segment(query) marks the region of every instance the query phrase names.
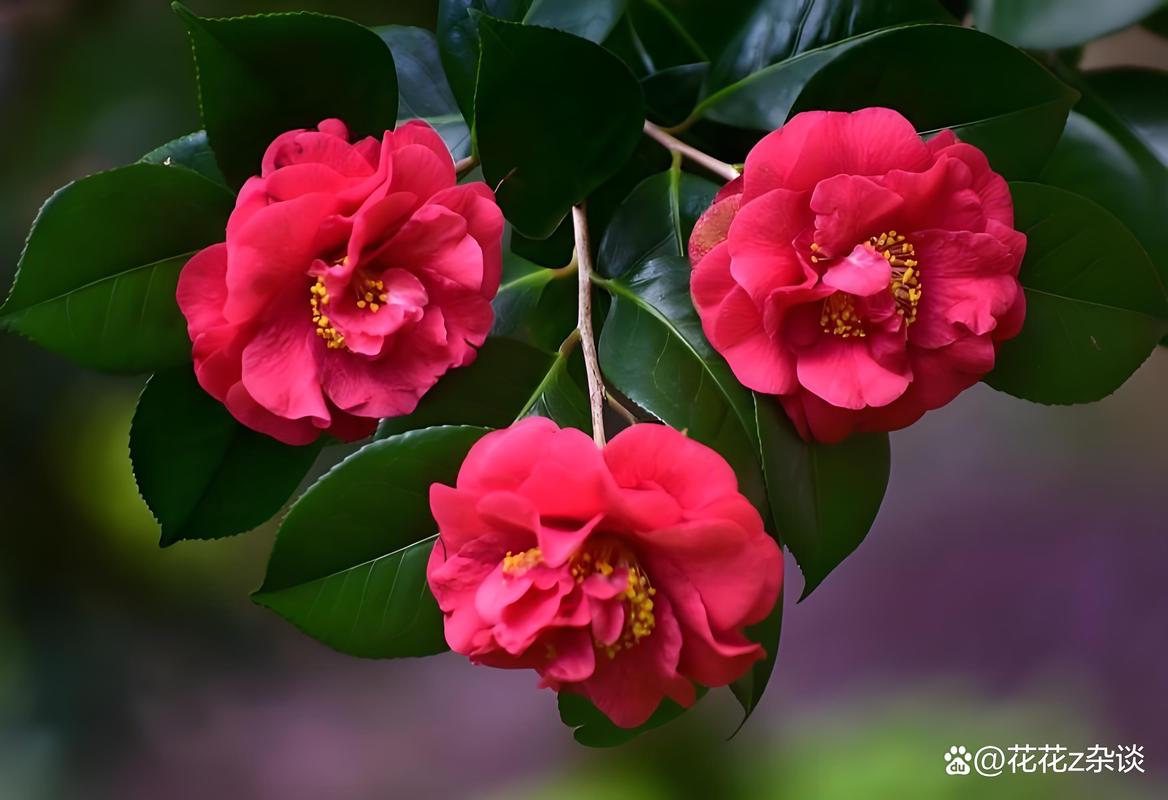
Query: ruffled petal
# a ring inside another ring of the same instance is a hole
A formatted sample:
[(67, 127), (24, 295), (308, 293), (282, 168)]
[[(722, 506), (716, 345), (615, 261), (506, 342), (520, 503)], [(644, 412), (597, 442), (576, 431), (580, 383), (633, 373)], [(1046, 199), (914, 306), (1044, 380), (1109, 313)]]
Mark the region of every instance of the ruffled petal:
[(909, 121), (897, 112), (887, 108), (868, 108), (853, 112), (808, 111), (796, 114), (781, 128), (763, 138), (751, 151), (745, 163), (743, 201), (748, 202), (766, 192), (779, 188), (800, 191), (810, 190), (820, 181), (835, 175), (881, 175), (893, 169), (919, 171), (927, 168), (931, 160), (929, 151)]
[(907, 387), (911, 378), (911, 372), (890, 369), (871, 358), (867, 344), (861, 339), (849, 340), (826, 333), (817, 345), (801, 352), (798, 357), (797, 373), (800, 384), (808, 390), (834, 406), (850, 409), (887, 405), (901, 395)]

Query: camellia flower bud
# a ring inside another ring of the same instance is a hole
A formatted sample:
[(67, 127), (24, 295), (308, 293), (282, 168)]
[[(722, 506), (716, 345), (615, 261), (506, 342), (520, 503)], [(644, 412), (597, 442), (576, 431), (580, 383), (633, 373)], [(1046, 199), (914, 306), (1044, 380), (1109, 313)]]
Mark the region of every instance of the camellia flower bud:
[(420, 121), (350, 144), (346, 127), (339, 120), (325, 120), (316, 131), (296, 130), (281, 135), (267, 148), (260, 175), (245, 182), (227, 226), (226, 241), (201, 250), (180, 273), (177, 298), (188, 324), (198, 382), (243, 424), (290, 444), (306, 444), (326, 432), (346, 440), (371, 434), (378, 418), (407, 414), (446, 370), (470, 363), (493, 325), (491, 302), (500, 285), (503, 218), (490, 189), (480, 182), (457, 186), (453, 160), (438, 134)]
[(693, 299), (707, 337), (743, 384), (756, 391), (777, 396), (803, 437), (835, 443), (856, 430), (883, 431), (905, 427), (973, 385), (994, 366), (996, 344), (1020, 332), (1026, 302), (1017, 277), (1027, 239), (1013, 227), (1013, 207), (1006, 181), (992, 170), (982, 152), (945, 131), (925, 142), (897, 111), (870, 107), (856, 112), (804, 112), (761, 140), (749, 153), (742, 177), (725, 187), (694, 228), (689, 245)]
[(782, 581), (782, 555), (754, 507), (738, 492), (736, 476), (721, 455), (670, 428), (654, 424), (634, 424), (600, 450), (586, 434), (533, 417), (484, 437), (469, 451), (453, 488), (436, 483), (431, 490), (431, 508), (441, 530), (428, 565), (429, 586), (446, 616), (445, 635), (452, 649), (483, 665), (537, 670), (544, 686), (585, 696), (620, 727), (644, 724), (665, 696), (686, 707), (696, 700), (695, 683), (717, 687), (734, 681), (765, 655), (762, 647), (746, 638), (743, 628), (764, 619), (774, 607)]

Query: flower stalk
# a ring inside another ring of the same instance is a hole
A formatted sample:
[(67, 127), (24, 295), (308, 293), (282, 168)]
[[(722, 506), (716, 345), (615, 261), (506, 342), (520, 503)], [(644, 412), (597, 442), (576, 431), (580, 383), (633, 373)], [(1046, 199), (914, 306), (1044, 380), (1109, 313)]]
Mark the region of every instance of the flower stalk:
[(732, 165), (721, 161), (700, 150), (689, 145), (652, 123), (647, 120), (644, 125), (644, 133), (672, 152), (681, 154), (685, 158), (728, 181), (736, 179), (740, 176), (739, 170)]
[(590, 246), (585, 209), (582, 204), (573, 206), (572, 214), (575, 242), (575, 257), (578, 267), (578, 320), (577, 327), (586, 368), (593, 437), (598, 447), (604, 447), (606, 441), (604, 425), (604, 410), (606, 394), (599, 365), (592, 322), (591, 287), (593, 276)]
[(460, 179), (477, 167), (479, 162), (478, 158), (473, 154), (455, 162), (454, 166), (456, 174)]

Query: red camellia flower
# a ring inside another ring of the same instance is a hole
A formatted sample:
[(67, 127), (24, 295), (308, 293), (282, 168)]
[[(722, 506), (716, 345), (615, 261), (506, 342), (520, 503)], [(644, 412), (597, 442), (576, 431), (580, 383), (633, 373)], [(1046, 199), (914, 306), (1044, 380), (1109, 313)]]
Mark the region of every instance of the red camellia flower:
[(457, 185), (452, 158), (432, 128), (418, 121), (350, 145), (346, 126), (338, 120), (325, 120), (315, 131), (297, 130), (280, 135), (266, 150), (260, 175), (245, 182), (227, 226), (225, 242), (201, 250), (182, 268), (176, 296), (187, 321), (199, 383), (243, 424), (290, 444), (310, 443), (324, 431), (348, 440), (370, 434), (377, 418), (407, 414), (446, 370), (470, 363), (493, 323), (491, 305), (500, 281), (502, 217), (490, 189), (481, 183)]
[(738, 492), (735, 473), (717, 453), (665, 425), (637, 424), (620, 433), (602, 451), (581, 431), (559, 428), (549, 419), (532, 418), (481, 438), (466, 457), (454, 488), (435, 483), (429, 500), (441, 533), (428, 564), (429, 585), (446, 617), (445, 632), (450, 648), (488, 666), (536, 669), (545, 687), (584, 695), (619, 726), (633, 727), (645, 722), (665, 696), (686, 707), (695, 701), (695, 682), (708, 686), (726, 685), (742, 675), (765, 651), (745, 637), (743, 627), (764, 619), (776, 602), (782, 578), (781, 554), (753, 506)]
[(1013, 228), (1012, 201), (1005, 181), (991, 170), (983, 153), (946, 130), (925, 143), (906, 119), (890, 109), (871, 108), (851, 113), (806, 111), (763, 139), (749, 152), (742, 177), (725, 187), (695, 227), (688, 247), (694, 268), (691, 291), (707, 337), (746, 387), (777, 396), (803, 436), (834, 443), (856, 430), (881, 431), (905, 427), (929, 410), (947, 403), (993, 368), (996, 344), (1018, 334), (1026, 309), (1017, 276), (1027, 240)]

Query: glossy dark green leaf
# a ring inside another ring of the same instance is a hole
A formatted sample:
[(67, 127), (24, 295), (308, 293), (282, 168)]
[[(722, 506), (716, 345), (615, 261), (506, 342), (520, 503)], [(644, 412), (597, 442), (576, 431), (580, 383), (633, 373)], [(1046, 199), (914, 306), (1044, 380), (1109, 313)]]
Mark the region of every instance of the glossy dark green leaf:
[(528, 10), (522, 20), (524, 24), (558, 29), (593, 42), (602, 42), (615, 27), (625, 8), (627, 0), (590, 0), (584, 3), (577, 0), (531, 0)]
[[(557, 700), (561, 721), (573, 730), (573, 738), (582, 745), (599, 748), (612, 747), (627, 743), (643, 733), (673, 721), (687, 710), (668, 698), (664, 700), (646, 723), (636, 728), (622, 728), (616, 725), (587, 699), (581, 696), (567, 692), (560, 692)], [(699, 686), (699, 697), (705, 692)]]
[(130, 455), (139, 491), (161, 526), (163, 547), (184, 539), (214, 539), (251, 530), (275, 516), (308, 472), (321, 448), (319, 444), (297, 447), (286, 445), (243, 426), (218, 401), (203, 392), (188, 364), (155, 374), (148, 382), (138, 404), (130, 431)]
[(1051, 50), (1079, 45), (1134, 24), (1163, 6), (1163, 0), (973, 0), (971, 5), (975, 25), (985, 32), (1024, 48), (1036, 50)]
[(190, 346), (185, 323), (174, 298), (179, 271), (195, 251), (222, 239), (234, 198), (228, 190), (183, 167), (137, 164), (86, 177), (57, 191), (40, 210), (21, 257), (13, 289), (0, 311), (0, 324), (81, 365), (108, 371), (141, 373), (189, 361)]
[(429, 487), (436, 482), (453, 485), (466, 452), (487, 430), (473, 427), (440, 427), (414, 431), (369, 444), (332, 469), (297, 500), (280, 527), (263, 585), (252, 599), (283, 616), (307, 634), (342, 652), (357, 656), (387, 658), (430, 655), (445, 650), (442, 615), (427, 586), (425, 567), (438, 531), (429, 508)]
[(479, 64), (479, 35), (476, 21), (472, 17), (472, 12), (479, 12), (497, 19), (557, 29), (596, 42), (602, 41), (614, 27), (621, 14), (625, 0), (600, 0), (584, 3), (574, 0), (438, 0), (437, 39), (443, 65), (459, 107), (468, 121), (473, 118), (477, 69)]
[(546, 238), (540, 239), (529, 238), (512, 229), (510, 233), (510, 244), (511, 252), (524, 259), (544, 267), (559, 268), (568, 264), (571, 260), (574, 249), (574, 231), (570, 216), (565, 218), (552, 234)]
[[(616, 210), (636, 185), (646, 178), (669, 168), (671, 159), (668, 151), (646, 136), (641, 138), (633, 153), (613, 176), (589, 194), (586, 209), (592, 241), (599, 242)], [(561, 223), (553, 234), (545, 239), (531, 239), (511, 230), (511, 253), (543, 267), (561, 268), (569, 263), (574, 251), (574, 234), (570, 214)]]
[(953, 22), (937, 0), (752, 0), (739, 5), (748, 6), (748, 12), (738, 25), (736, 32), (714, 59), (709, 79), (710, 87), (716, 89), (728, 85), (764, 68), (809, 50), (877, 29), (914, 22)]
[(1039, 172), (1057, 141), (1076, 93), (1024, 52), (977, 31), (948, 25), (912, 25), (860, 35), (823, 48), (810, 50), (755, 74), (707, 98), (699, 108), (701, 114), (723, 124), (760, 130), (779, 128), (791, 113), (810, 109), (849, 110), (872, 106), (887, 106), (902, 112), (925, 135), (946, 127), (985, 151), (995, 169), (1009, 177), (1031, 177)]
[(650, 118), (655, 123), (666, 126), (677, 125), (687, 119), (697, 104), (709, 72), (709, 65), (704, 62), (674, 66), (650, 74), (640, 80)]
[(495, 320), (491, 335), (495, 337), (505, 337), (525, 342), (549, 353), (559, 349), (566, 338), (576, 327), (577, 307), (577, 287), (575, 268), (546, 269), (509, 253), (505, 255), (502, 282), (492, 305), (495, 312)]
[(617, 210), (636, 186), (647, 178), (671, 168), (671, 156), (669, 152), (645, 135), (639, 141), (632, 155), (611, 178), (589, 195), (586, 207), (590, 233), (594, 245), (600, 243)]
[(591, 435), (592, 429), (587, 390), (587, 380), (582, 352), (578, 346), (567, 353), (557, 353), (555, 359), (540, 385), (533, 391), (530, 404), (525, 408), (520, 416), (543, 416), (555, 421), (562, 427), (572, 427)]
[(470, 131), (460, 111), (443, 70), (434, 33), (421, 28), (404, 26), (387, 26), (373, 29), (391, 49), (396, 67), (399, 95), (397, 123), (418, 119), (427, 122), (441, 135), (455, 160), (464, 158), (471, 153)]
[(292, 129), (311, 128), (326, 118), (339, 118), (347, 124), (353, 137), (377, 136), (394, 127), (398, 103), (396, 74), (393, 59), (384, 42), (368, 28), (341, 18), (311, 13), (272, 14), (229, 18), (199, 18), (177, 2), (173, 6), (187, 27), (193, 45), (203, 122), (222, 171), (234, 187), (259, 171), (263, 152), (276, 136)]
[(1037, 184), (1014, 183), (1010, 184), (1015, 206), (1015, 225), (1029, 237), (1020, 277), (1026, 292), (1026, 319), (1021, 335), (1001, 345), (994, 370), (985, 379), (992, 387), (1040, 403), (1063, 404), (1089, 402), (1103, 398), (1119, 387), (1139, 366), (1168, 330), (1168, 301), (1163, 282), (1137, 240), (1112, 214), (1088, 199), (1059, 188)]
[(205, 131), (197, 131), (171, 141), (149, 152), (140, 159), (141, 163), (160, 164), (166, 166), (176, 165), (190, 169), (219, 184), (226, 185), (226, 180), (219, 168), (214, 153), (211, 149)]
[[(709, 55), (674, 12), (679, 9), (669, 8), (659, 0), (629, 0), (625, 21), (631, 51), (626, 59), (638, 74), (655, 72), (693, 63), (709, 61)], [(708, 15), (717, 20), (726, 19), (724, 12)], [(702, 33), (710, 27), (707, 23), (699, 27)]]
[[(1129, 131), (1102, 117), (1091, 118), (1077, 112), (1072, 112), (1058, 144), (1040, 178), (1042, 182), (1070, 190), (1091, 199), (1118, 217), (1137, 237), (1164, 280), (1168, 281), (1168, 227), (1165, 223), (1164, 209), (1168, 207), (1168, 168)], [(1095, 119), (1111, 123), (1107, 128)], [(1093, 105), (1094, 111), (1106, 111)]]
[(1083, 74), (1067, 67), (1061, 74), (1084, 94), (1073, 112), (1060, 141), (1040, 180), (1087, 196), (1116, 215), (1136, 236), (1156, 266), (1164, 282), (1168, 283), (1168, 227), (1164, 223), (1163, 209), (1168, 206), (1168, 108), (1162, 99), (1168, 96), (1168, 73), (1137, 69), (1119, 69)]
[(378, 438), (435, 425), (472, 425), (496, 428), (506, 427), (518, 419), (531, 415), (549, 416), (563, 426), (581, 427), (581, 420), (587, 426), (588, 412), (586, 395), (566, 372), (566, 357), (558, 353), (547, 353), (515, 340), (491, 337), (481, 348), (475, 362), (469, 366), (450, 371), (422, 400), (414, 414), (384, 420), (378, 430)]
[(475, 129), (483, 171), (509, 221), (523, 234), (537, 239), (551, 235), (570, 208), (620, 169), (639, 141), (645, 114), (639, 84), (620, 59), (589, 41), (558, 31), (503, 22), (480, 15), (481, 61), (475, 104)]
[(477, 22), (471, 15), (471, 11), (480, 11), (492, 17), (508, 20), (521, 20), (532, 0), (439, 0), (438, 4), (436, 37), (441, 61), (454, 97), (466, 121), (472, 121), (474, 117), (474, 97), (479, 58), (479, 43)]
[(858, 433), (835, 445), (805, 442), (797, 433), (774, 397), (755, 395), (764, 472), (776, 529), (781, 540), (795, 558), (804, 577), (803, 599), (809, 595), (865, 538), (878, 512), (889, 480), (890, 468), (889, 436), (885, 433)]
[(637, 186), (618, 209), (606, 231), (597, 255), (597, 269), (607, 277), (616, 277), (658, 256), (680, 255), (686, 252), (689, 236), (697, 219), (710, 205), (719, 187), (706, 179), (684, 172), (677, 167), (666, 172), (650, 177)]
[(614, 299), (599, 342), (599, 358), (604, 376), (627, 397), (660, 420), (719, 452), (736, 472), (741, 490), (766, 516), (767, 504), (760, 465), (756, 425), (751, 394), (739, 384), (728, 366), (706, 341), (689, 295), (690, 266), (685, 257), (673, 256), (656, 258), (614, 280), (601, 282)]
[[(1121, 68), (1085, 73), (1084, 78), (1092, 101), (1097, 102), (1113, 113), (1144, 146), (1157, 156), (1162, 164), (1168, 166), (1168, 72), (1134, 68)], [(1090, 107), (1084, 113), (1094, 113)]]

